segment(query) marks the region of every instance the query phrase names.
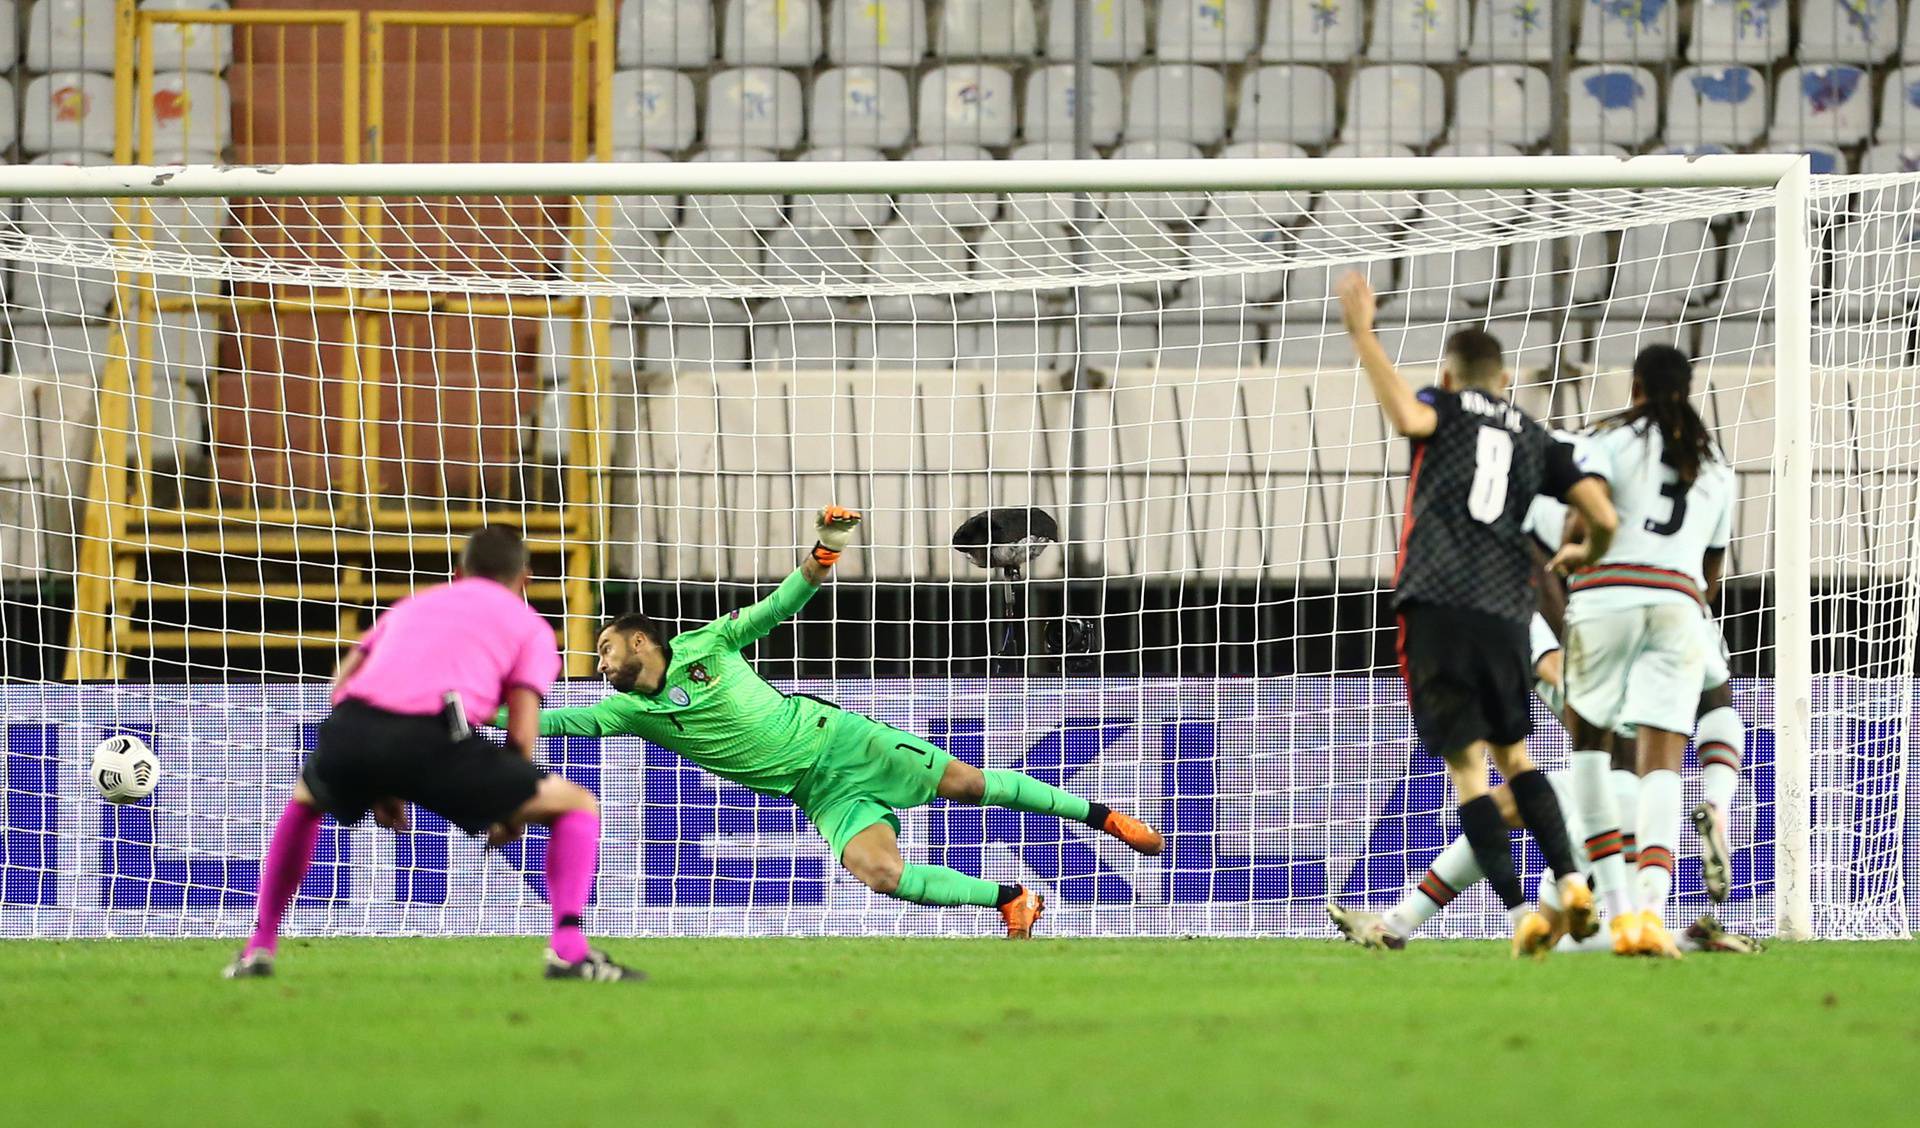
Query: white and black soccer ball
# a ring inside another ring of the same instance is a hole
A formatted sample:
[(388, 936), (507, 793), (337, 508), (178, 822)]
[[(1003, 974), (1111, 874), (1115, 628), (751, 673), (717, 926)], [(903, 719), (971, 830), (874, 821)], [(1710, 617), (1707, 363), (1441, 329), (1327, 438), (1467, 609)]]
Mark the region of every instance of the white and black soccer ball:
[(91, 779), (104, 798), (116, 804), (136, 803), (152, 794), (159, 780), (159, 765), (156, 756), (147, 744), (137, 736), (115, 734), (99, 742), (93, 751), (90, 772)]

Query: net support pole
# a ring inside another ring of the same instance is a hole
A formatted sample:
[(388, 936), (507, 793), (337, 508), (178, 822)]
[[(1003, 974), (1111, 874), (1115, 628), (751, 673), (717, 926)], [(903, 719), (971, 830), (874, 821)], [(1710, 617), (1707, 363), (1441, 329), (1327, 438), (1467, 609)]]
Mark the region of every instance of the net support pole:
[(1812, 620), (1811, 539), (1813, 372), (1811, 340), (1813, 303), (1811, 225), (1808, 199), (1809, 161), (1803, 158), (1779, 180), (1776, 190), (1775, 318), (1777, 339), (1775, 365), (1775, 429), (1772, 468), (1775, 492), (1774, 709), (1775, 914), (1777, 934), (1784, 939), (1810, 939), (1813, 934), (1811, 883)]

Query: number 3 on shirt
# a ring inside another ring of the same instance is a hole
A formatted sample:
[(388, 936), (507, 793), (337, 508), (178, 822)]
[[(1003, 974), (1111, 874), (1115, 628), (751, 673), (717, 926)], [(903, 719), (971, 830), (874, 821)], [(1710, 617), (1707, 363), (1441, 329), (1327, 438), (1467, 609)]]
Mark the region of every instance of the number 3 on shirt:
[(1478, 433), (1475, 470), (1468, 501), (1468, 513), (1477, 521), (1487, 524), (1495, 523), (1505, 513), (1513, 449), (1513, 438), (1507, 431), (1483, 426)]

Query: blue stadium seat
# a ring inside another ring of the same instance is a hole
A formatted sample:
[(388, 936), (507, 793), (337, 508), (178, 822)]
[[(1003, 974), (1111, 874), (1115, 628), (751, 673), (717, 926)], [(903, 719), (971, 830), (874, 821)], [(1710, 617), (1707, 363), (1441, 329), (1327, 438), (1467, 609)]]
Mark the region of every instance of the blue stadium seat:
[(1633, 66), (1594, 65), (1575, 68), (1569, 76), (1569, 131), (1572, 144), (1608, 144), (1639, 148), (1651, 141), (1659, 120), (1659, 87), (1651, 71)]
[(1872, 128), (1872, 80), (1866, 69), (1851, 65), (1838, 64), (1825, 66), (1795, 66), (1780, 73), (1774, 111), (1774, 121), (1769, 142), (1794, 148), (1807, 145), (1849, 146), (1864, 142)]
[(1677, 58), (1677, 0), (1586, 0), (1575, 57), (1584, 62), (1634, 62), (1665, 63)]
[(1314, 66), (1283, 64), (1248, 68), (1242, 72), (1233, 137), (1236, 142), (1284, 142), (1319, 147), (1331, 142), (1336, 126), (1337, 101), (1334, 81), (1329, 71)]
[(912, 102), (906, 75), (902, 71), (878, 66), (856, 65), (827, 70), (815, 77), (808, 115), (808, 134), (812, 144), (825, 146), (862, 145), (891, 149), (907, 144), (913, 127)]
[(1475, 61), (1547, 62), (1551, 60), (1553, 47), (1553, 23), (1561, 6), (1552, 0), (1476, 0), (1472, 36), (1469, 46), (1469, 58)]
[(1790, 30), (1787, 0), (1698, 0), (1694, 8), (1693, 33), (1687, 56), (1695, 64), (1742, 64), (1767, 65), (1785, 58), (1789, 50)]
[(1805, 63), (1879, 63), (1890, 59), (1900, 47), (1899, 11), (1896, 0), (1801, 0), (1799, 59)]
[(1681, 146), (1719, 145), (1743, 148), (1756, 142), (1768, 125), (1766, 78), (1754, 67), (1736, 66), (1692, 66), (1679, 69), (1670, 79), (1665, 139), (1669, 144)]
[(621, 67), (655, 66), (693, 68), (703, 68), (713, 60), (715, 48), (711, 0), (623, 0), (620, 7), (616, 59)]

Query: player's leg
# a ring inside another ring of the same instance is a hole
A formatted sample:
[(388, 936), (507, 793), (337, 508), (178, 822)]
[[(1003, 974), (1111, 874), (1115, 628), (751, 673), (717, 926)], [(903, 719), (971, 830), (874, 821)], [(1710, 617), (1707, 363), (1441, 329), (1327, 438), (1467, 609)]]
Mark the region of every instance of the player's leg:
[(1572, 741), (1570, 757), (1573, 805), (1586, 833), (1584, 848), (1608, 916), (1617, 922), (1627, 922), (1636, 909), (1634, 891), (1624, 862), (1625, 836), (1610, 773), (1612, 758), (1611, 726), (1624, 702), (1627, 671), (1637, 640), (1637, 621), (1611, 614), (1575, 616), (1568, 621), (1567, 703), (1563, 718)]
[(535, 792), (502, 821), (510, 826), (543, 825), (550, 830), (545, 859), (545, 875), (552, 918), (547, 973), (550, 978), (577, 978), (595, 980), (643, 980), (642, 972), (617, 964), (589, 946), (583, 928), (584, 913), (596, 873), (601, 825), (598, 799), (587, 789), (558, 776), (547, 775), (538, 780)]
[(1139, 853), (1150, 856), (1161, 854), (1164, 845), (1162, 836), (1146, 823), (1101, 804), (1086, 800), (1023, 773), (1001, 769), (979, 769), (956, 759), (949, 759), (937, 786), (937, 795), (954, 803), (1000, 807), (1025, 812), (1052, 815), (1081, 823), (1120, 840)]
[(1711, 899), (1722, 903), (1730, 892), (1732, 852), (1729, 833), (1733, 798), (1738, 786), (1744, 747), (1744, 728), (1732, 705), (1730, 685), (1725, 680), (1700, 695), (1695, 739), (1702, 770), (1703, 802), (1695, 807), (1690, 817), (1702, 844), (1703, 880)]
[(1574, 859), (1566, 822), (1551, 782), (1533, 763), (1524, 741), (1493, 745), (1490, 750), (1495, 765), (1507, 779), (1516, 812), (1532, 836), (1557, 879), (1558, 900), (1544, 917), (1547, 928), (1546, 936), (1528, 935), (1526, 945), (1518, 933), (1515, 942), (1516, 951), (1540, 956), (1565, 934), (1587, 936), (1594, 930), (1592, 893), (1580, 868)]
[(296, 781), (294, 792), (277, 821), (262, 868), (256, 902), (256, 923), (238, 958), (223, 973), (229, 978), (270, 976), (282, 919), (309, 867), (317, 841), (323, 814), (304, 782)]
[(1640, 777), (1637, 886), (1644, 954), (1674, 957), (1679, 953), (1665, 927), (1664, 914), (1672, 888), (1674, 857), (1683, 809), (1681, 766), (1704, 668), (1698, 626), (1699, 608), (1675, 603), (1647, 606), (1639, 610), (1646, 624), (1645, 642), (1629, 674), (1627, 701), (1622, 719), (1636, 727)]
[(1007, 923), (1010, 939), (1027, 939), (1044, 906), (1044, 898), (1020, 885), (1001, 884), (964, 874), (946, 866), (907, 863), (899, 849), (896, 829), (890, 813), (874, 803), (854, 818), (873, 820), (852, 834), (838, 850), (843, 868), (873, 891), (912, 903), (930, 905), (974, 905), (999, 909)]

